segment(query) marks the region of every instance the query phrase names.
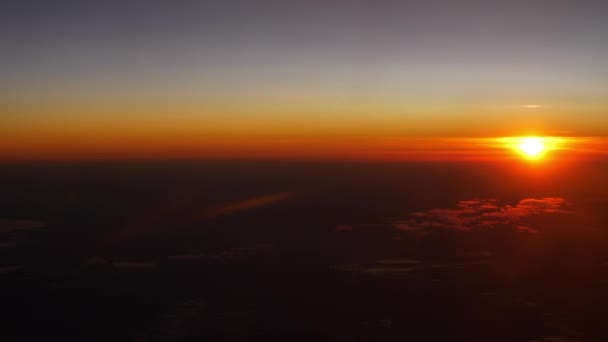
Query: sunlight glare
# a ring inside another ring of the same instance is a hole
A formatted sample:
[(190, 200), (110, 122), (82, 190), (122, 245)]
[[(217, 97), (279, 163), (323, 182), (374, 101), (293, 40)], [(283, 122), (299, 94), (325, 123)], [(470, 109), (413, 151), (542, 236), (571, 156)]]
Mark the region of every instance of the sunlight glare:
[(524, 158), (532, 161), (544, 159), (549, 152), (556, 150), (564, 150), (564, 144), (569, 138), (557, 137), (524, 136), (522, 137), (510, 137), (500, 138), (504, 147), (511, 149)]
[(527, 157), (532, 158), (537, 158), (541, 156), (546, 150), (546, 146), (544, 144), (543, 139), (534, 137), (530, 137), (526, 138), (523, 138), (521, 142), (518, 147), (523, 154)]

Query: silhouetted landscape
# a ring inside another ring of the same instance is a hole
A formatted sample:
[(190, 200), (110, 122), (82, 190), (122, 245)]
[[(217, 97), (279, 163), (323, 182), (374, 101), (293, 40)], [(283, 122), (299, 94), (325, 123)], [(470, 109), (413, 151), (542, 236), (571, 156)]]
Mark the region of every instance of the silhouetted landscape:
[(65, 341), (333, 340), (392, 341), (408, 340), (545, 341), (600, 340), (606, 333), (605, 318), (608, 314), (607, 190), (608, 164), (595, 162), (540, 169), (526, 164), (486, 163), (211, 162), (121, 163), (44, 163), (3, 165), (1, 170), (0, 229), (2, 305), (7, 341), (52, 338)]

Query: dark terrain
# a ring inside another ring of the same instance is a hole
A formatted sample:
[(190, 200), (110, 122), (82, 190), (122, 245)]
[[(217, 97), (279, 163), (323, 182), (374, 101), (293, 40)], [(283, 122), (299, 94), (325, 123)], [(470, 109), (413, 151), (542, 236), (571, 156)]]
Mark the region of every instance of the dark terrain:
[(608, 338), (608, 164), (598, 162), (537, 166), (510, 163), (350, 163), (224, 162), (124, 163), (3, 164), (0, 168), (0, 276), (3, 318), (3, 341), (51, 340), (66, 341), (320, 341), (403, 341), (407, 340), (532, 341), (600, 341)]

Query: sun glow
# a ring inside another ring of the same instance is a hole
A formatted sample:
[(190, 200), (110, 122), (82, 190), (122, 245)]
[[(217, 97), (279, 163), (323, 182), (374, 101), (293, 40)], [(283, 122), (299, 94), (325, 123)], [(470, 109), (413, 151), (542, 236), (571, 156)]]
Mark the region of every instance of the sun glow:
[(547, 148), (544, 143), (543, 138), (531, 137), (523, 138), (518, 146), (519, 149), (523, 155), (529, 158), (538, 158), (543, 155)]
[(513, 150), (523, 157), (528, 160), (536, 160), (543, 159), (550, 152), (556, 150), (560, 150), (564, 148), (564, 142), (568, 138), (554, 137), (523, 136), (525, 137), (509, 137), (501, 139), (505, 147)]

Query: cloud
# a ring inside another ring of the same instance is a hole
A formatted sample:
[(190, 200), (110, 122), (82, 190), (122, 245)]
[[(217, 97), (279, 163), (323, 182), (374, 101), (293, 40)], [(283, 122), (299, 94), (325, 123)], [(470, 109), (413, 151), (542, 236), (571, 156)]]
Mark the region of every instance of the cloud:
[(189, 253), (174, 255), (168, 256), (168, 259), (174, 261), (196, 261), (201, 260), (205, 258), (205, 255), (199, 252), (195, 252), (193, 253)]
[(22, 219), (0, 219), (0, 248), (11, 248), (18, 247), (20, 243), (30, 238), (30, 232), (46, 227), (44, 223), (39, 221)]
[(30, 220), (20, 220), (4, 219), (0, 219), (0, 233), (9, 233), (19, 231), (29, 231), (38, 229), (43, 228), (46, 226), (44, 223), (38, 221)]
[(4, 267), (0, 267), (0, 274), (7, 274), (19, 271), (23, 269), (25, 267), (21, 266), (8, 266)]
[(167, 230), (199, 223), (204, 221), (232, 215), (242, 212), (269, 206), (273, 204), (287, 200), (295, 196), (297, 192), (278, 192), (229, 202), (207, 207), (202, 207), (191, 200), (184, 199), (171, 201), (163, 205), (149, 208), (131, 220), (123, 230), (110, 236), (108, 241), (113, 242), (132, 239), (142, 235), (157, 233)]
[(113, 262), (112, 265), (114, 268), (128, 270), (139, 271), (143, 271), (152, 270), (157, 268), (157, 264), (156, 263), (146, 262), (128, 262), (124, 261), (122, 262)]
[(192, 251), (194, 252), (168, 256), (168, 260), (174, 261), (191, 262), (201, 261), (210, 262), (235, 261), (244, 260), (253, 257), (268, 254), (274, 249), (274, 245), (270, 243), (260, 243), (249, 247), (238, 247), (232, 248), (216, 253), (204, 254), (198, 251)]
[(358, 274), (368, 276), (379, 276), (400, 274), (407, 273), (418, 270), (420, 268), (411, 266), (406, 267), (400, 264), (394, 265), (383, 265), (378, 263), (371, 265), (349, 264), (339, 264), (333, 265), (329, 268), (341, 272), (345, 272), (353, 274)]
[(400, 258), (398, 259), (384, 259), (376, 260), (377, 265), (378, 264), (387, 265), (407, 265), (418, 264), (421, 262), (420, 261), (412, 259), (406, 258)]
[(532, 340), (529, 342), (576, 342), (581, 340), (573, 338), (562, 336), (544, 336), (537, 339)]
[(341, 232), (352, 231), (353, 229), (353, 227), (349, 225), (339, 225), (335, 227), (335, 231), (337, 232)]
[(193, 216), (193, 220), (199, 220), (231, 215), (242, 211), (254, 209), (276, 203), (290, 198), (295, 194), (292, 192), (283, 192), (281, 193), (276, 193), (228, 203), (212, 207), (205, 209)]
[(375, 320), (365, 321), (361, 323), (364, 327), (369, 328), (382, 328), (387, 329), (392, 327), (393, 323), (394, 322), (390, 319), (377, 319), (379, 320)]
[(522, 232), (537, 232), (535, 228), (523, 222), (525, 218), (542, 215), (568, 214), (572, 213), (565, 199), (558, 197), (547, 197), (538, 199), (532, 198), (521, 199), (516, 205), (500, 204), (496, 199), (466, 200), (458, 202), (455, 208), (437, 208), (422, 212), (416, 212), (410, 213), (407, 219), (393, 222), (393, 226), (399, 230), (410, 231), (428, 230), (438, 228), (465, 231), (495, 227), (501, 225), (510, 225)]

